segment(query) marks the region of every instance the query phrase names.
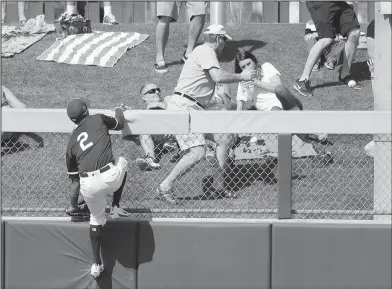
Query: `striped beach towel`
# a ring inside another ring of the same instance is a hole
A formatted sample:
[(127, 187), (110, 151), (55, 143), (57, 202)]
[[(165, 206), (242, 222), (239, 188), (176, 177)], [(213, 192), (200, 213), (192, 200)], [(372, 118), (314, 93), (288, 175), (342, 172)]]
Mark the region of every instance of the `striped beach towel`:
[(43, 52), (36, 60), (51, 61), (61, 63), (87, 65), (106, 67), (113, 67), (118, 60), (127, 50), (140, 44), (149, 36), (145, 34), (118, 32), (109, 32), (95, 31), (93, 33), (70, 35), (65, 38), (56, 40), (54, 44)]

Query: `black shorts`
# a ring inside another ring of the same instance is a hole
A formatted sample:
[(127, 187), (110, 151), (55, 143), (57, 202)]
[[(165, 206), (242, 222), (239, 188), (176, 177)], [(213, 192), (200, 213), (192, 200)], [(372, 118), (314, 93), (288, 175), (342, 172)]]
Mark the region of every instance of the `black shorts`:
[(355, 28), (360, 28), (355, 12), (352, 6), (348, 4), (344, 1), (307, 1), (306, 4), (317, 31), (320, 39), (323, 38), (335, 38), (336, 33), (340, 33), (343, 37), (347, 37), (350, 31)]
[(374, 20), (370, 22), (367, 28), (366, 36), (374, 39), (375, 37), (375, 20)]

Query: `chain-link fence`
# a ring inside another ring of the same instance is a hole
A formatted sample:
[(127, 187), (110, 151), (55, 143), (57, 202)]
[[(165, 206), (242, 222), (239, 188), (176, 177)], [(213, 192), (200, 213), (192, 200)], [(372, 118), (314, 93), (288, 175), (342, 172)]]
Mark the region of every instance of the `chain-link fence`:
[[(175, 181), (173, 191), (179, 203), (173, 204), (157, 198), (157, 188), (185, 156), (179, 149), (175, 138), (168, 136), (130, 136), (112, 135), (114, 157), (123, 156), (129, 161), (129, 171), (122, 199), (121, 204), (136, 216), (167, 217), (217, 217), (252, 218), (277, 218), (278, 172), (279, 161), (278, 148), (278, 134), (259, 134), (257, 135), (238, 135), (237, 140), (227, 144), (227, 150), (222, 149), (228, 135), (220, 135), (222, 142), (217, 148), (216, 143), (206, 140), (206, 153), (192, 166)], [(305, 218), (338, 218), (371, 219), (374, 212), (374, 159), (364, 153), (364, 146), (374, 138), (370, 135), (330, 135), (326, 138), (319, 135), (293, 135), (292, 196), (294, 217)], [(69, 134), (53, 133), (15, 133), (11, 139), (2, 142), (2, 212), (4, 216), (65, 216), (65, 208), (69, 205), (68, 195), (70, 188), (65, 161), (65, 153)], [(384, 203), (391, 202), (391, 192), (383, 196)], [(217, 190), (222, 174), (224, 191)], [(388, 156), (388, 147), (385, 147), (385, 155)], [(387, 176), (381, 181), (388, 182)], [(380, 161), (388, 161), (388, 157)]]

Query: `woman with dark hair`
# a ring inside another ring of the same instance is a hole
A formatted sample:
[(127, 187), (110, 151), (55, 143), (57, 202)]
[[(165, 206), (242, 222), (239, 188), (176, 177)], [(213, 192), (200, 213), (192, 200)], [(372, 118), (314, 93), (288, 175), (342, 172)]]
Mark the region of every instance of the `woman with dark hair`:
[(251, 52), (246, 50), (238, 52), (235, 58), (235, 72), (240, 73), (245, 70), (252, 70), (256, 69), (257, 73), (256, 80), (254, 81), (240, 82), (238, 86), (237, 95), (237, 110), (243, 110), (245, 102), (252, 101), (253, 105), (253, 109), (265, 111), (276, 110), (302, 110), (303, 108), (302, 104), (282, 83), (279, 71), (268, 61), (261, 65), (260, 66), (256, 58)]
[[(249, 51), (239, 51), (235, 58), (235, 73), (240, 73), (245, 70), (257, 70), (256, 79), (253, 81), (241, 81), (238, 86), (236, 102), (237, 102), (237, 110), (244, 110), (244, 104), (251, 101), (253, 105), (250, 109), (263, 111), (280, 110), (303, 110), (303, 106), (300, 100), (295, 97), (282, 83), (279, 71), (269, 62), (260, 65), (254, 55)], [(327, 141), (328, 134), (308, 134), (306, 137), (323, 143)], [(297, 136), (304, 137), (304, 135), (299, 135)]]

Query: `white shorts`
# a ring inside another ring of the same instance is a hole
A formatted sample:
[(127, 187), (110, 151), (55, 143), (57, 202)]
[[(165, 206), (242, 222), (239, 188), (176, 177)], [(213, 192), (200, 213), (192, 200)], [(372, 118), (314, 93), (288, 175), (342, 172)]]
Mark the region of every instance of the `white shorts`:
[(90, 210), (90, 225), (102, 225), (106, 224), (105, 212), (107, 195), (111, 194), (118, 190), (122, 184), (127, 169), (128, 161), (123, 157), (119, 157), (114, 164), (108, 164), (112, 167), (101, 174), (99, 171), (89, 172), (89, 177), (80, 177), (80, 192), (83, 196)]

